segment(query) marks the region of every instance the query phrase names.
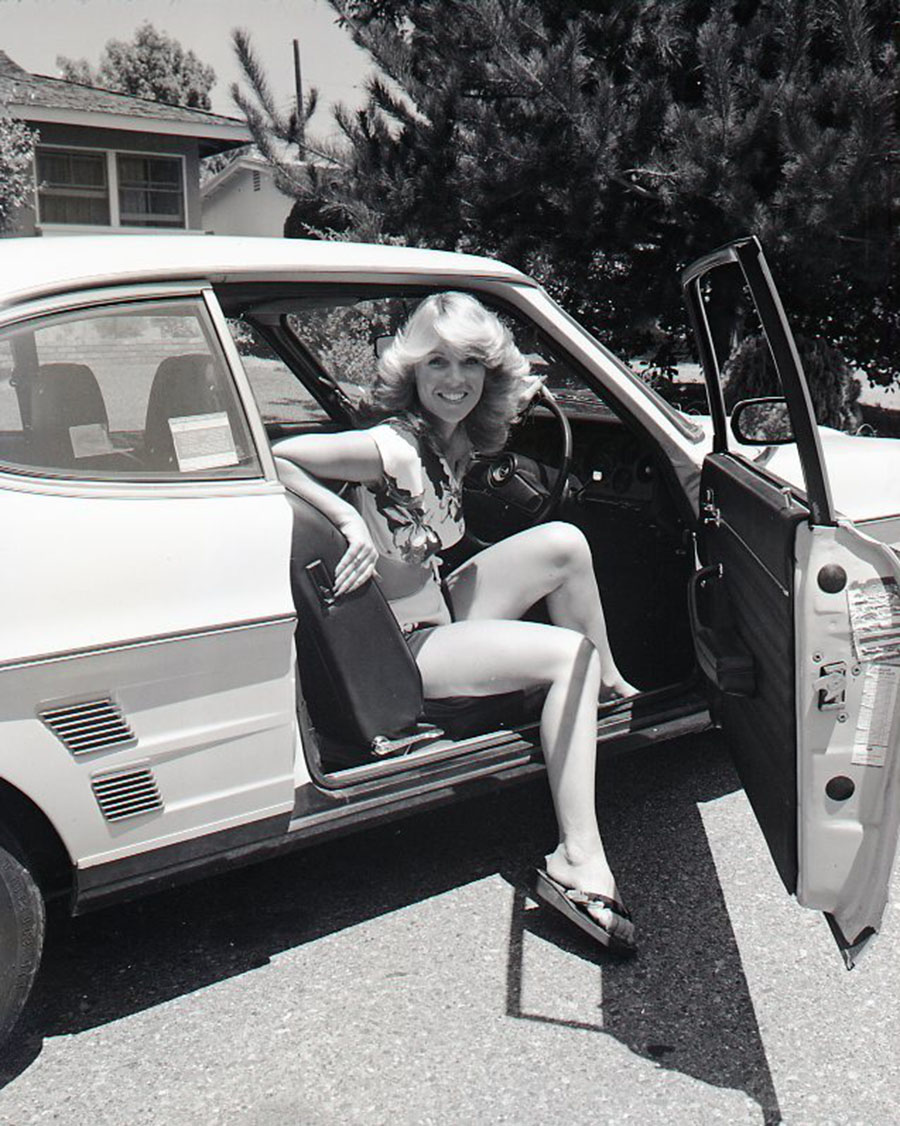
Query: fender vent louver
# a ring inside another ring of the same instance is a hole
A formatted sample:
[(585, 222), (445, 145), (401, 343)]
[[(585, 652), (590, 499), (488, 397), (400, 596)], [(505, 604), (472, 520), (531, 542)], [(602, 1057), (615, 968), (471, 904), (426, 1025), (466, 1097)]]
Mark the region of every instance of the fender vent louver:
[(131, 746), (138, 741), (118, 706), (109, 697), (47, 709), (39, 713), (41, 720), (74, 756), (78, 756), (101, 750)]
[(147, 767), (133, 767), (91, 778), (91, 786), (101, 810), (107, 821), (117, 821), (164, 808), (163, 802), (151, 769)]

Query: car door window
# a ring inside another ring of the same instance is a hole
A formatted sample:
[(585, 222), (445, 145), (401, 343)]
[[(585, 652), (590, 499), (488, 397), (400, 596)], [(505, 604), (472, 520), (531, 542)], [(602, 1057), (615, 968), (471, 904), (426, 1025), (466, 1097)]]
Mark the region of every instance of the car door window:
[[(356, 411), (362, 410), (377, 373), (378, 357), (428, 292), (404, 292), (356, 300), (337, 299), (330, 305), (322, 297), (310, 302), (298, 301), (295, 309), (284, 317), (284, 324), (328, 382), (338, 389), (343, 400)], [(565, 359), (549, 349), (532, 323), (501, 308), (493, 309), (512, 332), (518, 347), (531, 361), (533, 371), (576, 413), (581, 409), (592, 412), (602, 408), (599, 398)], [(479, 293), (477, 298), (490, 308), (493, 304), (485, 294)]]
[(356, 301), (351, 304), (345, 302), (304, 304), (286, 316), (286, 326), (340, 391), (345, 399), (356, 408), (363, 402), (376, 376), (378, 354), (407, 319), (425, 294), (418, 297), (399, 295), (380, 296)]
[(41, 318), (0, 332), (0, 463), (8, 469), (34, 474), (104, 480), (182, 480), (258, 476), (261, 472), (241, 406), (200, 298), (138, 302)]

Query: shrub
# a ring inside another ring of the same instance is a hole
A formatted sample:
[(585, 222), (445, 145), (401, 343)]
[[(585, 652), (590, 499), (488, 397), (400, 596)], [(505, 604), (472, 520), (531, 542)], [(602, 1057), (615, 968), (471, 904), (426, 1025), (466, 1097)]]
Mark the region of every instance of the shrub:
[[(800, 336), (796, 338), (797, 349), (807, 379), (817, 423), (840, 430), (855, 432), (862, 423), (862, 415), (858, 402), (861, 388), (842, 353), (823, 339)], [(722, 375), (726, 408), (730, 411), (739, 400), (783, 394), (767, 344), (763, 336), (751, 336), (742, 341), (723, 366)]]

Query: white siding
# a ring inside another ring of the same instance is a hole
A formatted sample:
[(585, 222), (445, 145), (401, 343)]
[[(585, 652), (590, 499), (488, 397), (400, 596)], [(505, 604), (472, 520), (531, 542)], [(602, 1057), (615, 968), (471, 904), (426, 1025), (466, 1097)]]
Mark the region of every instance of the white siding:
[[(292, 200), (277, 190), (268, 169), (256, 167), (239, 167), (202, 199), (202, 225), (206, 231), (213, 234), (282, 237), (285, 221), (292, 207)], [(253, 187), (255, 179), (259, 190)]]

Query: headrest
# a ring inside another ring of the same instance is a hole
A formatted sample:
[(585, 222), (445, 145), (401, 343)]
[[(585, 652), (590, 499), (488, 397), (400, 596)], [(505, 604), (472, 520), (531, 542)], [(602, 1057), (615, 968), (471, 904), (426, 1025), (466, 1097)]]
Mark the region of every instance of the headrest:
[(174, 445), (169, 424), (171, 419), (217, 412), (223, 409), (212, 375), (213, 358), (207, 353), (191, 353), (168, 357), (161, 362), (154, 376), (148, 399), (145, 433), (145, 450), (148, 464), (160, 468), (173, 467), (175, 463)]
[(72, 468), (78, 464), (77, 450), (83, 450), (85, 441), (95, 445), (97, 441), (97, 429), (108, 431), (108, 414), (98, 382), (92, 370), (84, 364), (58, 362), (42, 364), (30, 382), (31, 431), (34, 462), (52, 468)]
[(92, 423), (108, 424), (107, 412), (97, 379), (91, 369), (83, 364), (58, 362), (41, 364), (31, 383), (32, 430), (43, 430)]

